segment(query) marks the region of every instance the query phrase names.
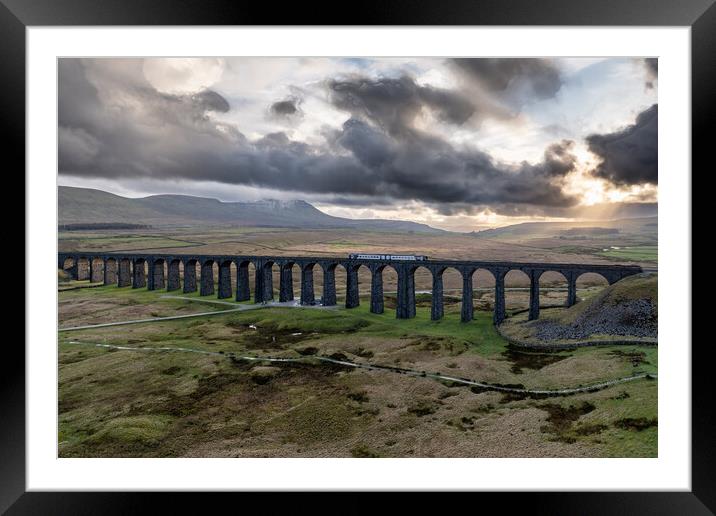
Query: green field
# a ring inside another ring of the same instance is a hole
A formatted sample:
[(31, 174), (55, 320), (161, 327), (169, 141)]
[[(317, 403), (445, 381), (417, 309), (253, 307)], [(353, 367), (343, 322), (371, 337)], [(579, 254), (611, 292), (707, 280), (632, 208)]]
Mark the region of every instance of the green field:
[[(381, 315), (369, 314), (366, 298), (359, 309), (264, 308), (192, 318), (59, 333), (59, 452), (62, 457), (207, 456), (355, 457), (590, 456), (657, 456), (656, 380), (638, 380), (590, 393), (545, 399), (507, 395), (393, 372), (358, 370), (312, 361), (311, 357), (324, 356), (368, 364), (387, 365), (493, 383), (548, 389), (579, 386), (658, 369), (656, 348), (622, 347), (587, 348), (554, 354), (515, 353), (495, 331), (488, 311), (477, 311), (472, 323), (459, 323), (459, 305), (446, 305), (446, 319), (431, 322), (428, 307), (418, 307), (416, 319), (397, 321), (392, 309)], [(166, 292), (101, 287), (60, 293), (60, 327), (206, 311), (221, 311), (232, 306), (204, 303), (194, 294), (185, 299), (165, 299)], [(245, 362), (230, 355), (306, 359), (306, 363)], [(94, 344), (139, 348), (135, 350), (98, 347)], [(208, 355), (179, 349), (213, 352)]]
[(618, 249), (610, 249), (610, 250), (597, 253), (600, 256), (625, 261), (633, 261), (637, 262), (641, 261), (654, 262), (658, 262), (658, 246), (634, 246), (632, 247), (626, 247)]

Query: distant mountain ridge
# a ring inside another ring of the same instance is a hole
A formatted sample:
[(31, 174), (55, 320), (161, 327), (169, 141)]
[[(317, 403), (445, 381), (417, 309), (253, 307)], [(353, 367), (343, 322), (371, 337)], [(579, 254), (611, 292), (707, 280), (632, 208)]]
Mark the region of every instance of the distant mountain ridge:
[(647, 217), (622, 218), (610, 220), (592, 220), (561, 222), (557, 221), (543, 222), (526, 222), (472, 232), (471, 235), (480, 238), (505, 238), (536, 237), (551, 237), (561, 235), (570, 235), (589, 234), (593, 236), (597, 233), (607, 234), (620, 231), (656, 233), (658, 229), (658, 216)]
[(395, 231), (438, 234), (447, 232), (427, 225), (410, 221), (375, 219), (350, 219), (331, 216), (319, 210), (304, 200), (285, 201), (272, 199), (252, 202), (224, 202), (216, 199), (182, 195), (155, 195), (142, 198), (129, 198), (94, 189), (58, 186), (59, 224), (121, 223), (144, 224), (158, 226), (215, 224), (254, 227), (323, 228), (348, 228), (360, 230)]

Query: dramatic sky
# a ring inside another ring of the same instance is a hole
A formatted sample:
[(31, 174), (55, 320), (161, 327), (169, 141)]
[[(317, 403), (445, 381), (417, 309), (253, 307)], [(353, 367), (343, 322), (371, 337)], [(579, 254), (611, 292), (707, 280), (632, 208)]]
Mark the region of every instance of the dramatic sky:
[(59, 184), (95, 188), (133, 197), (162, 193), (181, 193), (227, 200), (304, 199), (333, 215), (357, 218), (401, 218), (459, 231), (533, 220), (612, 218), (655, 214), (657, 193), (657, 60), (636, 58), (505, 59), (389, 58), (171, 58), (163, 59), (60, 59), (59, 64)]

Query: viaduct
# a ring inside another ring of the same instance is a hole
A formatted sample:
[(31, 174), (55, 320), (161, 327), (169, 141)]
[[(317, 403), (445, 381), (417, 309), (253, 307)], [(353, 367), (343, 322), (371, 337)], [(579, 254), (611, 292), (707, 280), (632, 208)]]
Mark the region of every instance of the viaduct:
[[(398, 276), (396, 317), (400, 319), (413, 318), (416, 312), (414, 272), (421, 266), (432, 273), (432, 295), (431, 318), (436, 321), (443, 317), (443, 273), (449, 268), (457, 270), (463, 278), (461, 321), (467, 322), (473, 319), (473, 274), (480, 269), (488, 270), (495, 278), (495, 293), (494, 324), (500, 324), (505, 318), (505, 275), (512, 270), (522, 270), (530, 279), (529, 319), (537, 319), (539, 315), (539, 278), (546, 271), (560, 272), (568, 281), (567, 307), (576, 304), (576, 279), (584, 273), (599, 273), (610, 285), (625, 277), (643, 272), (640, 266), (585, 264), (536, 263), (437, 260), (411, 261), (309, 257), (218, 255), (119, 254), (75, 253), (58, 253), (58, 267), (68, 273), (74, 279), (88, 279), (126, 287), (173, 291), (181, 289), (186, 293), (198, 290), (202, 296), (215, 295), (214, 264), (218, 265), (217, 297), (221, 299), (233, 297), (238, 301), (248, 301), (250, 297), (249, 265), (253, 264), (255, 271), (254, 299), (257, 304), (274, 299), (272, 268), (276, 264), (280, 271), (279, 302), (294, 301), (292, 270), (294, 265), (299, 265), (301, 272), (300, 304), (313, 305), (317, 303), (314, 295), (313, 270), (317, 265), (322, 269), (324, 286), (320, 301), (323, 306), (337, 305), (335, 276), (337, 268), (341, 267), (346, 275), (345, 307), (350, 309), (359, 306), (358, 273), (360, 267), (366, 267), (371, 272), (371, 289), (370, 312), (383, 313), (384, 307), (382, 271), (387, 267), (394, 269)], [(89, 265), (89, 272), (82, 277), (78, 264), (85, 259)], [(231, 269), (232, 262), (236, 268), (236, 292), (232, 292)], [(92, 263), (100, 259), (103, 265), (101, 271)], [(180, 264), (183, 264), (183, 286), (180, 280)], [(201, 268), (197, 286), (197, 266)]]

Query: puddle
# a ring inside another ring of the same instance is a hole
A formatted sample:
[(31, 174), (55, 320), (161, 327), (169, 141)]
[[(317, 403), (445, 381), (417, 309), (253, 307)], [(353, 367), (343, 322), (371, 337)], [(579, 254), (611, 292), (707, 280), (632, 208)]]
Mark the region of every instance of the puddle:
[(514, 349), (509, 348), (501, 354), (507, 361), (512, 362), (511, 372), (515, 374), (522, 374), (524, 369), (538, 370), (567, 358), (568, 356), (551, 353), (538, 353), (518, 351)]

